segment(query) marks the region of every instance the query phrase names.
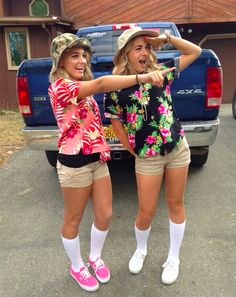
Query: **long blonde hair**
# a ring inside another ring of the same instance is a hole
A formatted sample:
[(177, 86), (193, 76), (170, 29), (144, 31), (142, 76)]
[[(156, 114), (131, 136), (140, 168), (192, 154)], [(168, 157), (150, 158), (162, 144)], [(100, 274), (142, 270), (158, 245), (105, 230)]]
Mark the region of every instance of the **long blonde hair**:
[[(52, 83), (58, 79), (59, 78), (71, 79), (70, 78), (68, 74), (65, 70), (64, 67), (60, 66), (60, 61), (64, 56), (64, 55), (73, 50), (77, 48), (83, 48), (80, 46), (76, 45), (66, 50), (65, 51), (60, 58), (59, 62), (58, 63), (58, 67), (56, 71), (52, 74), (50, 74), (49, 79), (50, 82)], [(91, 59), (91, 55), (89, 51), (85, 48), (84, 49), (86, 56), (87, 63), (85, 68), (84, 71), (83, 81), (93, 80), (93, 75), (91, 69), (91, 65), (90, 61)]]
[[(117, 58), (116, 63), (113, 69), (112, 74), (117, 75), (129, 75), (133, 73), (133, 70), (128, 61), (127, 55), (131, 49), (132, 47), (133, 42), (135, 39), (134, 37), (132, 40), (127, 43), (125, 47), (121, 50)], [(146, 71), (146, 73), (148, 73), (159, 69), (159, 67), (157, 64), (157, 59), (155, 54), (153, 50), (151, 49), (150, 48), (150, 53), (148, 59), (148, 63)]]

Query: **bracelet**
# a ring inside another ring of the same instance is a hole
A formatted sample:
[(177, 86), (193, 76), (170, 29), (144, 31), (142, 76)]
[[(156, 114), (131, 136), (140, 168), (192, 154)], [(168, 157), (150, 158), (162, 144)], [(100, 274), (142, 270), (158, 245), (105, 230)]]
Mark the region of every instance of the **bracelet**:
[(168, 43), (170, 43), (171, 34), (170, 30), (165, 30), (164, 33), (166, 35), (166, 39), (165, 44)]
[(140, 83), (138, 79), (138, 74), (136, 74), (136, 81), (138, 85)]

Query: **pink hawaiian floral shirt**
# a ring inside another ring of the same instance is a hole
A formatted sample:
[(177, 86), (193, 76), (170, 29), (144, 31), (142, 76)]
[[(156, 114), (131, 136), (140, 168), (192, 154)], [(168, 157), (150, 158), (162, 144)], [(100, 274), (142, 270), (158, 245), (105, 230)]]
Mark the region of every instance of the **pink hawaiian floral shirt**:
[(91, 95), (78, 101), (78, 97), (80, 86), (83, 82), (79, 81), (73, 81), (66, 79), (62, 79), (60, 78), (50, 85), (48, 91), (52, 107), (57, 123), (59, 130), (58, 144), (59, 152), (64, 154), (73, 155), (78, 154), (82, 150), (83, 154), (88, 155), (86, 154), (100, 153), (100, 160), (105, 161), (110, 159), (110, 150), (103, 133), (100, 111), (97, 103)]

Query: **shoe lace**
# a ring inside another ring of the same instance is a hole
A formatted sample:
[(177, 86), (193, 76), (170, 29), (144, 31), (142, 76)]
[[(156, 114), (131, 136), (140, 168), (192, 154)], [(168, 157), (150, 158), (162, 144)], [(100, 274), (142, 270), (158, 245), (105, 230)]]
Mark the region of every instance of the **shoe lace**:
[(84, 268), (80, 273), (81, 277), (85, 280), (89, 278), (91, 275), (87, 267), (88, 267), (87, 264), (85, 268), (84, 266)]
[(170, 259), (168, 260), (163, 264), (163, 268), (164, 268), (169, 271), (177, 270), (178, 262), (174, 259)]
[(135, 254), (135, 258), (138, 259), (143, 259), (144, 255), (141, 251), (137, 251)]
[(93, 263), (93, 267), (96, 272), (99, 268), (104, 267), (104, 263), (102, 259), (100, 258), (99, 258)]

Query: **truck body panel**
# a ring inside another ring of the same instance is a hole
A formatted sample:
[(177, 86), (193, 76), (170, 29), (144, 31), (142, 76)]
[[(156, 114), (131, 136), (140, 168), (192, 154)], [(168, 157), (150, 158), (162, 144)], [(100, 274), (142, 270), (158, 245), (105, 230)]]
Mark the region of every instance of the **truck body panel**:
[[(174, 81), (171, 87), (172, 98), (176, 113), (181, 122), (186, 134), (190, 147), (201, 148), (205, 149), (214, 143), (220, 122), (218, 117), (220, 104), (216, 106), (209, 106), (208, 100), (209, 86), (206, 84), (209, 79), (209, 69), (219, 69), (221, 72), (221, 65), (219, 60), (215, 53), (209, 49), (204, 49), (198, 59), (183, 71), (181, 73), (179, 78)], [(31, 114), (23, 115), (25, 126), (23, 132), (27, 145), (33, 149), (39, 149), (47, 151), (53, 151), (57, 150), (57, 141), (58, 131), (55, 119), (52, 110), (48, 94), (49, 80), (49, 74), (52, 63), (51, 58), (36, 59), (24, 60), (19, 67), (16, 79), (25, 78), (27, 85), (28, 93), (30, 101)], [(137, 24), (124, 24), (120, 25), (108, 25), (88, 27), (79, 29), (77, 33), (78, 37), (86, 37), (91, 41), (93, 52), (91, 63), (94, 78), (111, 74), (113, 66), (113, 57), (116, 50), (116, 44), (119, 36), (127, 26), (134, 26)], [(98, 103), (100, 109), (105, 132), (107, 139), (112, 151), (123, 151), (124, 149), (115, 136), (110, 125), (110, 120), (104, 117), (103, 100), (105, 94), (96, 94), (94, 97)], [(172, 34), (176, 36), (181, 37), (179, 32), (175, 24), (168, 22), (153, 22), (151, 23), (138, 23), (142, 28), (154, 30), (161, 32), (166, 29), (171, 30)], [(179, 51), (165, 45), (162, 50), (156, 52), (159, 64), (180, 55)], [(218, 82), (220, 88), (222, 82)]]

